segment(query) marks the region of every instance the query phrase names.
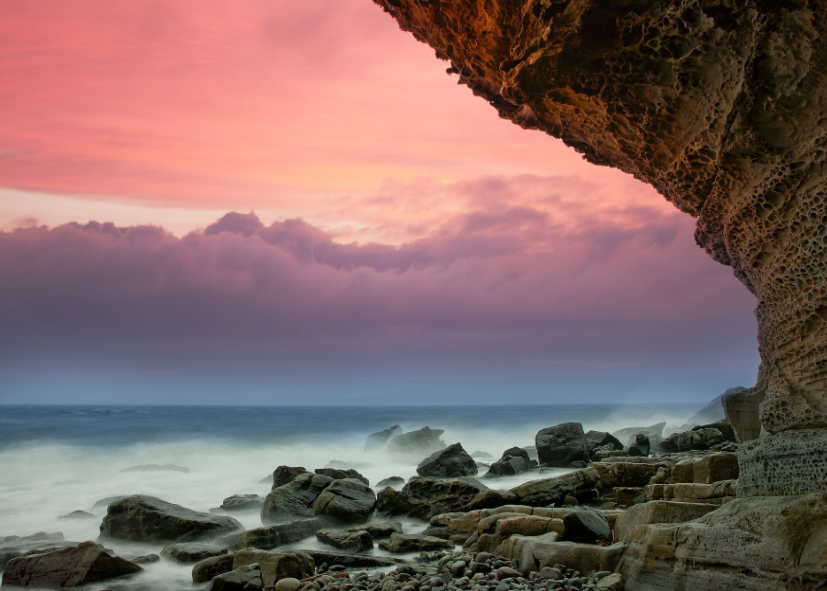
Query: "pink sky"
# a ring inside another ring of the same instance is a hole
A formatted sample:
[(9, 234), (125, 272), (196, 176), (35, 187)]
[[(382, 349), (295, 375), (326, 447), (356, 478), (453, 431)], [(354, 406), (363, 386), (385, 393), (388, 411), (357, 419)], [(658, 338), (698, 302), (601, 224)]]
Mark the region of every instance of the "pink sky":
[[(517, 128), (445, 72), (446, 67), (369, 0), (182, 1), (178, 0), (6, 0), (0, 3), (0, 211), (0, 321), (9, 328), (0, 342), (0, 379), (32, 392), (35, 374), (65, 376), (66, 368), (134, 375), (175, 375), (210, 368), (266, 374), (272, 382), (288, 358), (291, 370), (385, 372), (418, 358), (422, 375), (473, 375), (481, 368), (511, 376), (523, 373), (551, 380), (562, 368), (579, 368), (579, 379), (610, 383), (617, 368), (643, 368), (625, 387), (630, 392), (655, 373), (675, 390), (701, 398), (750, 380), (757, 366), (752, 298), (731, 276), (731, 271), (711, 261), (692, 241), (692, 220), (674, 209), (651, 188), (615, 170), (591, 166), (555, 138)], [(713, 376), (701, 386), (694, 376), (705, 365)]]

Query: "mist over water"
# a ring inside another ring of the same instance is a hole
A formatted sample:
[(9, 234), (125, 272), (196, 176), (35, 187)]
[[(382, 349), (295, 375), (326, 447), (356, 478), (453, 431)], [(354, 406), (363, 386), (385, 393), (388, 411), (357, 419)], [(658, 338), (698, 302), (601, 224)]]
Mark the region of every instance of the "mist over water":
[[(96, 540), (107, 505), (95, 503), (107, 497), (144, 493), (202, 512), (218, 507), (227, 496), (244, 493), (268, 494), (273, 470), (280, 465), (302, 466), (310, 470), (327, 466), (331, 461), (350, 462), (374, 484), (390, 476), (413, 477), (421, 457), (392, 455), (384, 451), (364, 452), (366, 436), (399, 423), (405, 432), (426, 426), (446, 430), (442, 438), (448, 444), (459, 441), (469, 453), (484, 451), (497, 459), (508, 447), (533, 445), (537, 430), (566, 421), (582, 422), (585, 430), (594, 429), (610, 431), (664, 421), (678, 427), (697, 410), (696, 406), (645, 406), (573, 405), (566, 406), (384, 407), (202, 407), (0, 406), (0, 537), (12, 535), (26, 536), (39, 531), (62, 532), (68, 541)], [(132, 582), (149, 584), (156, 589), (179, 589), (191, 586), (190, 567), (164, 561), (150, 565)], [(106, 542), (106, 546), (125, 556), (159, 552), (162, 547)], [(490, 488), (507, 488), (539, 476), (535, 471), (513, 477), (482, 480)], [(190, 471), (121, 472), (128, 468), (148, 464), (174, 464)], [(257, 511), (231, 514), (249, 528), (262, 526)], [(78, 509), (95, 514), (91, 519), (66, 519), (60, 517)], [(408, 521), (405, 530), (421, 531), (426, 524)], [(320, 547), (314, 539), (298, 543), (296, 547)], [(555, 471), (545, 471), (541, 478), (553, 475)]]

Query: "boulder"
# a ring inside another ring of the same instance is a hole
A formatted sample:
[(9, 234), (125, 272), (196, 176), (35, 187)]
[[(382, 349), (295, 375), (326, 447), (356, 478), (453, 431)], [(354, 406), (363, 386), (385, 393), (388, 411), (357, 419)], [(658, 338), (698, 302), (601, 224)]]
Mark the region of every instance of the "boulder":
[(219, 509), (226, 511), (260, 510), (264, 502), (264, 498), (257, 494), (238, 494), (225, 498)]
[(449, 541), (434, 537), (411, 534), (394, 533), (388, 540), (382, 540), (379, 544), (380, 548), (393, 553), (401, 553), (440, 550), (453, 548), (453, 543)]
[(100, 527), (101, 537), (141, 542), (194, 541), (215, 537), (243, 529), (241, 523), (231, 517), (198, 512), (150, 496), (136, 495), (117, 500), (110, 504)]
[(515, 475), (527, 471), (532, 463), (527, 452), (523, 448), (513, 447), (504, 452), (501, 458), (492, 464), (489, 468), (485, 476), (490, 477)]
[(264, 587), (260, 566), (257, 564), (249, 564), (219, 575), (213, 579), (210, 587), (210, 591), (261, 591)]
[(376, 489), (382, 489), (388, 487), (402, 486), (405, 482), (404, 478), (397, 476), (392, 476), (379, 481), (376, 485)]
[(462, 510), (481, 492), (488, 489), (476, 478), (468, 477), (444, 480), (421, 477), (413, 477), (403, 488), (401, 492), (405, 495), (412, 508), (407, 511), (408, 516), (423, 519), (429, 519), (434, 515)]
[(525, 577), (532, 571), (561, 564), (584, 573), (596, 571), (614, 571), (626, 548), (626, 544), (618, 543), (606, 546), (560, 541), (557, 533), (553, 532), (539, 536), (511, 536), (498, 547), (498, 553), (506, 558), (518, 560), (518, 568)]
[(518, 502), (517, 496), (512, 491), (494, 490), (484, 490), (479, 493), (470, 501), (464, 507), (469, 511), (480, 509), (496, 508), (505, 505)]
[(161, 551), (161, 556), (175, 562), (185, 564), (196, 563), (211, 558), (229, 553), (227, 548), (209, 544), (197, 543), (176, 543), (165, 546)]
[(290, 482), (274, 489), (266, 496), (261, 512), (261, 519), (263, 524), (270, 524), (296, 520), (297, 518), (310, 517), (314, 515), (312, 508), (313, 504), (324, 489), (334, 482), (331, 477), (305, 472), (297, 476)]
[(672, 434), (661, 442), (661, 449), (668, 453), (706, 450), (726, 442), (735, 442), (735, 435), (731, 425), (726, 420), (715, 423), (697, 426), (688, 431)]
[(402, 428), (398, 425), (394, 425), (394, 426), (379, 432), (369, 435), (365, 444), (364, 450), (367, 451), (383, 448), (393, 436), (402, 434)]
[(192, 573), (193, 583), (198, 584), (206, 582), (211, 580), (217, 576), (233, 570), (234, 554), (225, 554), (215, 557), (206, 559), (199, 562), (193, 566)]
[(562, 540), (584, 544), (596, 544), (611, 541), (611, 529), (608, 522), (601, 514), (594, 510), (586, 507), (578, 507), (566, 515), (563, 519), (563, 525)]
[(0, 570), (2, 570), (6, 563), (11, 559), (32, 554), (40, 554), (53, 550), (77, 545), (77, 542), (66, 542), (62, 533), (58, 532), (53, 533), (39, 532), (28, 536), (14, 536), (0, 537)]
[(477, 465), (471, 456), (465, 451), (460, 443), (456, 443), (434, 453), (419, 464), (417, 468), (417, 473), (421, 476), (427, 477), (448, 478), (452, 477), (475, 476), (477, 473)]
[(217, 541), (235, 550), (247, 548), (256, 548), (268, 550), (281, 546), (294, 543), (311, 537), (325, 525), (323, 520), (319, 518), (307, 518), (253, 529), (221, 538)]
[(629, 446), (628, 453), (630, 457), (645, 457), (649, 456), (650, 450), (650, 439), (644, 434), (640, 433), (635, 436), (635, 442)]
[(567, 467), (573, 462), (578, 461), (589, 462), (589, 450), (581, 423), (569, 422), (540, 430), (535, 437), (535, 441), (540, 465), (552, 467)]
[(273, 479), (272, 488), (275, 489), (291, 482), (299, 475), (310, 472), (303, 467), (293, 467), (282, 465), (277, 467), (273, 474)]
[(736, 480), (739, 475), (739, 467), (737, 455), (733, 453), (718, 453), (704, 456), (693, 461), (693, 480), (695, 483), (706, 484), (727, 480)]
[(359, 480), (353, 479), (335, 480), (331, 485), (324, 489), (312, 505), (314, 514), (327, 516), (345, 523), (359, 523), (367, 521), (372, 514), (376, 505), (376, 495), (366, 484)]
[(35, 554), (11, 559), (5, 566), (1, 586), (46, 588), (50, 589), (82, 586), (140, 572), (141, 567), (123, 558), (112, 555), (95, 542), (88, 541), (77, 545), (47, 552), (42, 554)]
[(612, 433), (613, 436), (627, 447), (634, 443), (637, 434), (645, 434), (650, 440), (650, 445), (654, 446), (655, 442), (660, 442), (663, 438), (663, 430), (666, 426), (666, 422), (662, 422), (645, 427), (637, 427), (625, 428)]
[(564, 528), (564, 521), (557, 518), (545, 517), (537, 515), (514, 515), (497, 520), (494, 532), (499, 536), (504, 539), (512, 535), (535, 536), (542, 535), (551, 532), (562, 533)]
[(669, 461), (664, 459), (649, 462), (637, 461), (623, 461), (619, 459), (617, 461), (595, 462), (590, 466), (598, 473), (600, 480), (600, 489), (610, 489), (618, 487), (643, 487), (649, 484), (651, 479), (656, 475), (659, 469), (669, 466)]
[(519, 503), (531, 506), (546, 506), (560, 504), (566, 496), (570, 495), (578, 499), (596, 497), (595, 488), (600, 484), (600, 478), (597, 472), (592, 468), (587, 468), (549, 478), (530, 481), (519, 485), (509, 491), (516, 495)]
[(388, 442), (387, 449), (392, 452), (407, 454), (426, 455), (447, 447), (440, 437), (445, 431), (438, 429), (431, 429), (427, 426), (421, 429), (393, 436)]
[(342, 530), (327, 530), (323, 529), (316, 532), (316, 537), (319, 542), (332, 546), (335, 548), (351, 552), (363, 552), (373, 548), (373, 541), (369, 533), (364, 530), (352, 530), (348, 531)]
[(367, 531), (373, 540), (377, 539), (390, 537), (394, 533), (402, 533), (402, 526), (401, 522), (371, 522), (365, 524), (345, 529), (346, 532)]
[(390, 487), (386, 487), (377, 493), (376, 511), (389, 515), (396, 515), (407, 514), (418, 506), (409, 497), (406, 492), (398, 491)]
[(364, 476), (354, 469), (321, 468), (314, 470), (315, 473), (327, 476), (335, 480), (345, 479), (350, 478), (358, 480), (369, 486), (369, 480)]
[(609, 433), (600, 431), (591, 430), (585, 433), (585, 436), (590, 453), (594, 453), (597, 448), (600, 448), (607, 451), (612, 450), (616, 451), (623, 450), (624, 446), (618, 439)]
[(672, 500), (680, 502), (699, 502), (717, 504), (724, 504), (733, 500), (737, 495), (737, 481), (729, 480), (710, 484), (690, 483), (662, 484), (649, 485), (644, 488), (644, 496), (651, 500)]
[(313, 575), (315, 570), (315, 563), (312, 557), (305, 552), (293, 551), (285, 552), (250, 549), (243, 549), (234, 554), (233, 569), (258, 563), (260, 567), (263, 585), (267, 587), (274, 585), (277, 581), (286, 578), (304, 579)]

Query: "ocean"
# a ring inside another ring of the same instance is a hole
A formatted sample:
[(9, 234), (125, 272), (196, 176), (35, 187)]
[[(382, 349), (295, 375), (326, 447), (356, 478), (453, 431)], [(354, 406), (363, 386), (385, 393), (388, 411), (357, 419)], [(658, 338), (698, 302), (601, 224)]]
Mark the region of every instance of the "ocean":
[[(675, 430), (701, 405), (681, 406), (624, 405), (387, 407), (125, 406), (0, 406), (0, 538), (12, 535), (24, 536), (39, 532), (62, 532), (67, 541), (95, 540), (106, 506), (97, 502), (108, 497), (133, 494), (148, 494), (198, 511), (208, 511), (233, 494), (254, 493), (264, 496), (271, 489), (268, 480), (278, 465), (302, 466), (313, 471), (334, 461), (354, 464), (373, 484), (390, 476), (412, 477), (421, 458), (392, 456), (383, 451), (364, 452), (366, 436), (399, 423), (405, 432), (426, 426), (446, 430), (442, 438), (448, 444), (460, 442), (469, 453), (483, 451), (497, 459), (508, 447), (533, 445), (537, 430), (567, 421), (580, 421), (585, 428), (610, 431), (665, 421)], [(164, 561), (146, 566), (146, 571), (125, 584), (144, 586), (158, 591), (191, 588), (190, 567)], [(125, 556), (160, 552), (160, 547), (106, 542), (106, 546)], [(483, 482), (493, 488), (509, 488), (538, 474), (534, 473)], [(123, 471), (146, 464), (175, 465), (188, 471)], [(249, 528), (261, 526), (257, 511), (232, 515)], [(78, 509), (95, 515), (88, 519), (67, 519), (60, 517)], [(405, 520), (406, 531), (421, 531), (426, 524)], [(321, 547), (314, 539), (295, 545)]]

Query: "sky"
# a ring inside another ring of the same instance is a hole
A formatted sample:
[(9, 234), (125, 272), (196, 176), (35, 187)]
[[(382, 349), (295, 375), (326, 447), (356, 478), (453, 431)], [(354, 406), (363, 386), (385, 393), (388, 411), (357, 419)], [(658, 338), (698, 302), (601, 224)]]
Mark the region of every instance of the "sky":
[(753, 384), (758, 364), (753, 295), (693, 243), (693, 219), (677, 211), (651, 188), (616, 170), (593, 166), (553, 137), (516, 127), (446, 72), (446, 66), (369, 0), (200, 0), (3, 0), (0, 11), (0, 403), (502, 404), (706, 401), (731, 386)]

